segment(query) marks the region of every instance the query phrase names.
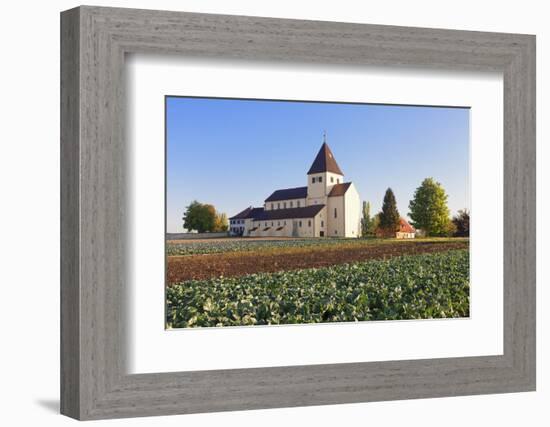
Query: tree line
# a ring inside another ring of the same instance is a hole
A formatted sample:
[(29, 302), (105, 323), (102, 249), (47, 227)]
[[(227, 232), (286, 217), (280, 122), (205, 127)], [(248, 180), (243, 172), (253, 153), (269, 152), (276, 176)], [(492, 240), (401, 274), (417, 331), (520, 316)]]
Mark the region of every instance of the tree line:
[[(418, 230), (422, 230), (426, 236), (450, 236), (465, 237), (469, 236), (469, 211), (466, 209), (458, 211), (457, 215), (451, 218), (447, 203), (448, 197), (443, 187), (432, 178), (426, 178), (415, 191), (413, 198), (409, 203), (409, 215), (412, 225)], [(373, 217), (370, 211), (371, 207), (369, 202), (363, 202), (361, 225), (361, 236), (367, 236), (379, 235), (389, 237), (393, 237), (400, 227), (400, 214), (397, 208), (395, 196), (391, 188), (388, 188), (385, 193), (381, 211)], [(214, 206), (210, 204), (201, 203), (195, 200), (187, 207), (182, 219), (184, 228), (188, 230), (195, 230), (200, 233), (209, 232), (223, 232), (228, 231), (228, 220), (226, 214), (217, 212)]]
[[(426, 178), (415, 191), (413, 198), (409, 203), (409, 216), (414, 227), (424, 232), (426, 236), (448, 236), (465, 237), (469, 236), (469, 211), (466, 209), (458, 211), (457, 215), (451, 218), (447, 203), (448, 197), (443, 187), (432, 178)], [(398, 211), (395, 196), (391, 188), (388, 188), (384, 196), (382, 210), (373, 217), (370, 213), (370, 202), (364, 202), (361, 223), (362, 236), (377, 235), (391, 237), (399, 230), (401, 217)]]

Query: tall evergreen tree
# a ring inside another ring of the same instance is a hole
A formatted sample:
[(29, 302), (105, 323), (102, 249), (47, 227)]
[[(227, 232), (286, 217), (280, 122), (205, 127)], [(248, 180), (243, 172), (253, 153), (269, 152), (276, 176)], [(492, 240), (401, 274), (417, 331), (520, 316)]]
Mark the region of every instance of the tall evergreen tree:
[(400, 215), (397, 209), (396, 200), (393, 192), (391, 188), (387, 188), (383, 201), (382, 210), (379, 215), (379, 228), (385, 235), (392, 236), (399, 228)]
[(412, 199), (409, 204), (410, 211), (409, 215), (415, 228), (423, 230), (427, 236), (447, 236), (452, 232), (453, 226), (450, 219), (450, 212), (447, 205), (447, 194), (442, 186), (432, 178), (426, 178), (416, 190)]

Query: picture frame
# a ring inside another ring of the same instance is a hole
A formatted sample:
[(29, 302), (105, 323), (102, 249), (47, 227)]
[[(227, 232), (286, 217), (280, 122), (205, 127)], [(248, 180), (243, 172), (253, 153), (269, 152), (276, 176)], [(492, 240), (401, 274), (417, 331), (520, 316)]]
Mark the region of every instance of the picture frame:
[[(61, 413), (80, 420), (208, 412), (527, 391), (536, 390), (535, 264), (536, 260), (535, 187), (535, 37), (531, 35), (494, 33), (234, 16), (82, 6), (61, 13)], [(453, 70), (502, 71), (504, 80), (504, 320), (503, 355), (412, 360), (142, 374), (127, 374), (125, 303), (128, 270), (125, 191), (127, 176), (125, 151), (124, 62), (127, 53), (174, 54), (188, 57), (281, 60), (314, 64), (406, 66)]]

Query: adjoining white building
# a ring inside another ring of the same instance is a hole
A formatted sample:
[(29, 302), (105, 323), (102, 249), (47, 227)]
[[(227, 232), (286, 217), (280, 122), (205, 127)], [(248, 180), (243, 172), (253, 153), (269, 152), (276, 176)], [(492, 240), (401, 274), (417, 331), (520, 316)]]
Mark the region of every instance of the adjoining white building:
[(257, 208), (249, 207), (230, 218), (230, 234), (257, 237), (359, 237), (361, 212), (360, 197), (353, 183), (344, 181), (344, 175), (337, 163), (328, 145), (324, 142), (307, 174), (307, 186), (276, 190), (266, 199), (263, 207)]

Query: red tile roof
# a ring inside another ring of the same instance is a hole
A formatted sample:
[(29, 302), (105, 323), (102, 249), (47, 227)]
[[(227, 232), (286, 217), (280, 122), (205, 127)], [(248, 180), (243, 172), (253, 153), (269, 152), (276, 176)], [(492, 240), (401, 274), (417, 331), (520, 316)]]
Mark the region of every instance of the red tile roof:
[(400, 221), (399, 228), (399, 232), (410, 233), (415, 233), (416, 230), (403, 218), (401, 216)]

